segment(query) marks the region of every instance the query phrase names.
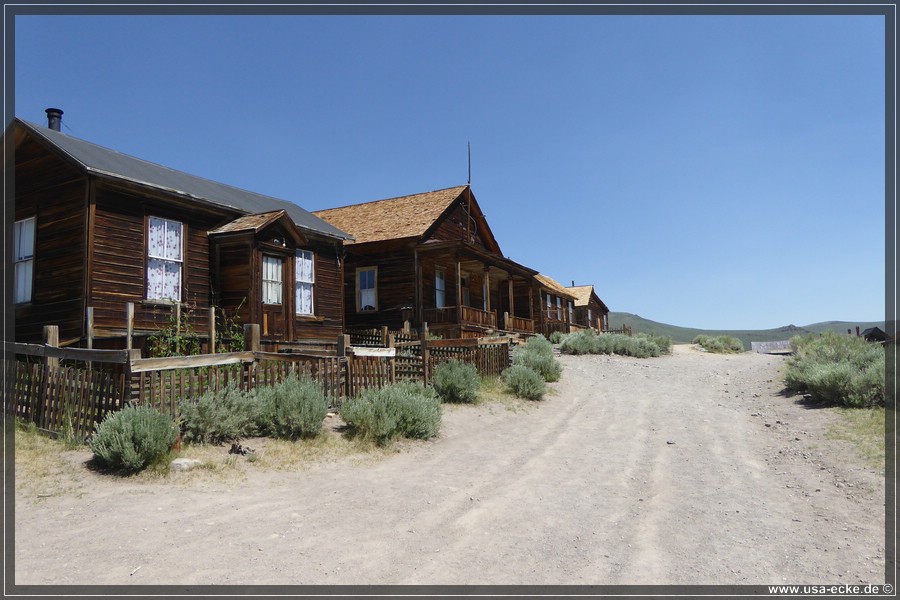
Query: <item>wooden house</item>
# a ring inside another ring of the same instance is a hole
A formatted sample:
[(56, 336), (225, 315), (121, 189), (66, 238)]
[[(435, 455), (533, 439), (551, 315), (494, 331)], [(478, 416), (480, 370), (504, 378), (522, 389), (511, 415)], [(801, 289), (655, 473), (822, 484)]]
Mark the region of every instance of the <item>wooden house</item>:
[(540, 308), (536, 314), (538, 325), (536, 331), (549, 338), (552, 333), (558, 331), (564, 334), (569, 333), (574, 319), (574, 295), (562, 285), (546, 275), (537, 273), (536, 277), (539, 287), (537, 291), (538, 295), (536, 299)]
[(575, 286), (573, 281), (573, 285), (567, 288), (575, 297), (574, 304), (574, 318), (573, 323), (580, 328), (592, 328), (599, 332), (607, 331), (609, 327), (608, 320), (609, 309), (596, 293), (593, 285)]
[[(125, 155), (58, 131), (61, 112), (50, 108), (47, 128), (15, 118), (4, 134), (14, 177), (7, 177), (7, 198), (15, 194), (14, 218), (6, 230), (12, 257), (5, 265), (15, 319), (16, 341), (40, 341), (43, 325), (58, 325), (61, 345), (84, 345), (89, 332), (95, 348), (121, 348), (126, 331), (126, 306), (133, 303), (135, 344), (170, 322), (173, 313), (180, 313), (191, 328), (202, 335), (208, 328), (210, 307), (219, 307), (242, 323), (259, 323), (265, 348), (271, 349), (300, 340), (336, 340), (343, 330), (342, 242), (350, 236), (291, 202), (249, 192)], [(89, 306), (93, 315), (92, 328), (86, 318)]]
[(535, 333), (536, 271), (505, 258), (470, 187), (465, 185), (435, 191), (318, 211), (312, 213), (354, 237), (345, 243), (345, 319), (348, 329), (386, 326), (398, 330), (406, 321), (416, 328), (426, 322), (431, 332), (438, 332), (444, 337), (476, 337), (500, 331)]

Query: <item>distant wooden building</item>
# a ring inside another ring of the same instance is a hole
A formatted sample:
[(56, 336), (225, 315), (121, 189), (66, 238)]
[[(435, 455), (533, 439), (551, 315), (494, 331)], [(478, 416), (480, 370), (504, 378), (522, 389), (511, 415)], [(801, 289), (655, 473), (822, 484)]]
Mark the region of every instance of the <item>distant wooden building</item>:
[(290, 202), (242, 190), (128, 156), (58, 131), (61, 112), (50, 108), (48, 128), (15, 119), (4, 133), (6, 145), (14, 151), (13, 173), (6, 180), (14, 183), (14, 223), (9, 223), (12, 257), (5, 267), (12, 283), (8, 305), (14, 306), (16, 341), (35, 342), (41, 339), (43, 325), (58, 325), (61, 345), (84, 345), (87, 333), (86, 310), (92, 306), (94, 347), (121, 347), (126, 331), (126, 304), (134, 303), (134, 328), (137, 343), (166, 324), (178, 305), (198, 334), (207, 331), (210, 306), (236, 312), (241, 323), (260, 323), (263, 338), (270, 347), (303, 339), (336, 339), (343, 330), (343, 309), (341, 247), (349, 235)]
[(866, 341), (871, 342), (885, 342), (888, 338), (887, 333), (877, 327), (872, 327), (864, 330), (861, 335)]
[(538, 317), (538, 331), (548, 338), (554, 332), (558, 331), (564, 334), (569, 333), (574, 319), (574, 304), (575, 296), (565, 287), (546, 275), (539, 274), (535, 277), (539, 285), (537, 300), (539, 308)]
[(567, 288), (575, 297), (574, 304), (574, 324), (581, 328), (592, 328), (598, 332), (608, 331), (609, 327), (608, 319), (609, 309), (596, 293), (593, 285), (575, 286), (573, 281), (573, 285)]
[(344, 289), (345, 321), (348, 328), (388, 327), (397, 330), (407, 321), (415, 328), (427, 323), (430, 330), (446, 337), (476, 337), (500, 331), (535, 333), (535, 301), (539, 297), (535, 271), (505, 258), (470, 187), (465, 185), (450, 188), (313, 212), (317, 216), (354, 237), (345, 243), (345, 282)]

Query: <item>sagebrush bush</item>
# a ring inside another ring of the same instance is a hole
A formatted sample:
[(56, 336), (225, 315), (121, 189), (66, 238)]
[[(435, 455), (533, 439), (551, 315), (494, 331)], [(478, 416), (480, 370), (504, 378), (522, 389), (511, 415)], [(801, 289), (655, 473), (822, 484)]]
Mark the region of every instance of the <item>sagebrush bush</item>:
[(459, 403), (470, 403), (475, 402), (480, 385), (480, 378), (476, 366), (456, 360), (451, 360), (438, 364), (434, 370), (431, 383), (439, 398), (444, 402)]
[(513, 365), (523, 365), (540, 374), (546, 382), (558, 382), (562, 370), (562, 366), (553, 354), (552, 343), (540, 334), (531, 338), (522, 346), (514, 350)]
[(291, 374), (280, 383), (269, 386), (262, 386), (255, 388), (252, 394), (252, 401), (257, 404), (256, 415), (257, 428), (260, 433), (276, 438), (292, 440), (313, 437), (319, 434), (327, 413), (328, 403), (321, 385), (309, 377), (301, 377)]
[(662, 343), (669, 352), (672, 344), (670, 339), (661, 337), (657, 340), (654, 336), (642, 335), (631, 337), (620, 334), (608, 334), (596, 335), (590, 330), (573, 333), (565, 337), (560, 345), (560, 351), (567, 354), (614, 354), (631, 356), (639, 358), (657, 357), (664, 352), (658, 343)]
[(532, 400), (541, 400), (546, 392), (546, 383), (542, 375), (522, 364), (514, 364), (502, 372), (501, 377), (508, 389), (517, 397)]
[(549, 341), (553, 344), (559, 344), (562, 340), (565, 334), (560, 331), (554, 331), (550, 334)]
[(377, 389), (366, 389), (358, 397), (346, 399), (341, 408), (341, 416), (350, 427), (354, 435), (364, 439), (369, 439), (380, 445), (384, 445), (398, 437), (427, 439), (438, 434), (441, 420), (441, 411), (440, 400), (432, 389), (415, 382), (400, 382)]
[(740, 353), (745, 351), (743, 343), (740, 339), (728, 335), (712, 336), (702, 334), (695, 337), (692, 343), (699, 345), (709, 352), (716, 353)]
[(145, 406), (127, 406), (121, 410), (108, 414), (95, 428), (89, 440), (89, 445), (96, 459), (107, 467), (128, 472), (135, 472), (141, 470), (155, 460), (167, 454), (177, 438), (178, 428), (174, 420), (169, 416), (151, 407)]
[(647, 339), (658, 347), (660, 354), (671, 354), (672, 340), (670, 337), (653, 333), (638, 333), (635, 337)]
[(827, 331), (821, 335), (796, 336), (792, 340), (793, 355), (788, 359), (784, 377), (785, 384), (790, 391), (807, 392), (816, 400), (840, 404), (851, 407), (868, 407), (884, 404), (885, 374), (884, 346), (867, 342), (863, 338)]
[(211, 444), (222, 444), (258, 434), (257, 418), (257, 403), (249, 395), (242, 392), (233, 381), (218, 391), (210, 390), (195, 400), (186, 402), (180, 407), (182, 424), (183, 440), (188, 443)]

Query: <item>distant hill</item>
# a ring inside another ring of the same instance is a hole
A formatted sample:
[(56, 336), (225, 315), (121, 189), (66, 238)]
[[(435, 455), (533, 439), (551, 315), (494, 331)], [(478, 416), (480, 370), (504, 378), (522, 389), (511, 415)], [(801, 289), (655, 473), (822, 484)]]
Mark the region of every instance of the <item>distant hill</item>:
[(750, 349), (750, 342), (789, 340), (792, 336), (813, 333), (821, 333), (828, 330), (846, 334), (848, 329), (855, 333), (857, 325), (861, 331), (871, 327), (878, 327), (885, 331), (885, 322), (854, 322), (832, 321), (802, 326), (788, 325), (779, 328), (763, 330), (711, 330), (681, 327), (657, 322), (626, 312), (609, 312), (609, 325), (612, 330), (627, 325), (635, 332), (654, 333), (670, 337), (675, 343), (690, 343), (698, 335), (730, 335), (742, 340), (746, 349)]

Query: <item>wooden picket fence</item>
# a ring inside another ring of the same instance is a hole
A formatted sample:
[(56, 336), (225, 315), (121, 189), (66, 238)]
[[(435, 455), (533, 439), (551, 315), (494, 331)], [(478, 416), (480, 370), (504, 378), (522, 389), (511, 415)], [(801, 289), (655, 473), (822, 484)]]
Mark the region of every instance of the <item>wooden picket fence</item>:
[(467, 339), (411, 341), (401, 342), (398, 348), (367, 349), (370, 355), (342, 343), (346, 356), (329, 356), (251, 351), (170, 358), (140, 358), (137, 351), (63, 349), (39, 345), (6, 343), (6, 354), (17, 359), (4, 361), (4, 414), (36, 423), (39, 428), (58, 433), (71, 433), (83, 439), (108, 414), (130, 404), (149, 405), (177, 415), (181, 403), (233, 384), (243, 391), (275, 384), (292, 375), (308, 376), (320, 384), (332, 407), (337, 408), (345, 397), (355, 396), (367, 388), (379, 388), (399, 380), (429, 381), (436, 365), (454, 358), (473, 364), (483, 376), (498, 376), (509, 364), (509, 338), (490, 340)]

